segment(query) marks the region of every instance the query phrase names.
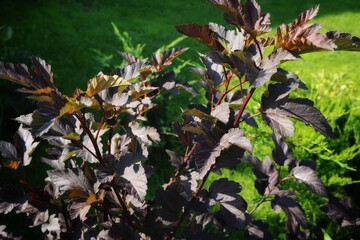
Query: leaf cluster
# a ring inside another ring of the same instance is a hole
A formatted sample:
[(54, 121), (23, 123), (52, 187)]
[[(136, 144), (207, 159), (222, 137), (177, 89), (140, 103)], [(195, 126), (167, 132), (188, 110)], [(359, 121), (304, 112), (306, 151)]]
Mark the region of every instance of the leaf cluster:
[[(337, 202), (317, 175), (315, 161), (302, 161), (295, 158), (286, 140), (295, 134), (293, 119), (302, 122), (327, 137), (333, 137), (332, 129), (326, 119), (310, 99), (302, 98), (292, 98), (291, 93), (299, 89), (307, 90), (306, 86), (295, 73), (285, 71), (279, 67), (282, 63), (301, 59), (301, 54), (319, 51), (344, 50), (358, 50), (358, 39), (348, 34), (332, 32), (325, 34), (318, 32), (320, 25), (309, 23), (317, 14), (319, 5), (302, 13), (292, 23), (280, 25), (273, 37), (266, 36), (270, 31), (270, 14), (262, 12), (256, 0), (248, 0), (243, 4), (236, 0), (208, 0), (223, 11), (225, 21), (235, 29), (231, 30), (216, 23), (205, 25), (192, 24), (177, 26), (178, 31), (203, 43), (210, 51), (199, 56), (204, 68), (193, 67), (189, 70), (198, 77), (198, 83), (205, 92), (206, 104), (191, 104), (182, 113), (183, 122), (174, 122), (172, 127), (180, 143), (186, 147), (185, 154), (170, 150), (166, 151), (175, 170), (169, 182), (158, 188), (153, 199), (148, 196), (148, 179), (153, 169), (145, 162), (149, 157), (149, 146), (161, 141), (159, 132), (153, 127), (146, 125), (146, 113), (157, 106), (152, 101), (163, 92), (176, 92), (184, 90), (197, 95), (196, 89), (176, 79), (174, 71), (165, 69), (187, 48), (174, 48), (159, 50), (148, 59), (141, 59), (129, 53), (119, 52), (128, 64), (108, 74), (100, 73), (89, 80), (85, 90), (77, 89), (69, 96), (62, 94), (55, 85), (50, 65), (40, 58), (32, 58), (33, 69), (22, 64), (0, 63), (0, 78), (13, 82), (22, 86), (19, 90), (37, 102), (38, 108), (32, 113), (16, 118), (20, 126), (13, 143), (0, 141), (0, 150), (4, 159), (3, 166), (24, 173), (19, 175), (19, 181), (0, 186), (0, 213), (6, 214), (12, 211), (28, 215), (32, 227), (38, 226), (48, 239), (85, 238), (111, 239), (186, 238), (192, 239), (226, 238), (239, 232), (249, 239), (271, 239), (267, 221), (254, 219), (253, 214), (264, 202), (269, 201), (275, 213), (283, 212), (286, 217), (286, 234), (289, 239), (299, 239), (322, 235), (322, 230), (309, 225), (302, 207), (297, 201), (297, 193), (287, 184), (295, 180), (320, 197), (332, 199), (321, 209), (343, 227), (359, 225), (359, 214), (349, 202)], [(255, 178), (254, 186), (261, 197), (253, 209), (248, 209), (248, 200), (241, 196), (242, 184), (223, 177), (210, 183), (208, 188), (204, 187), (211, 173), (222, 174), (222, 169), (233, 169), (239, 164), (248, 164), (252, 168)], [(252, 155), (252, 142), (247, 138), (243, 125), (247, 124), (256, 128), (258, 121), (264, 121), (271, 129), (274, 146), (271, 157), (266, 157), (262, 160)], [(36, 186), (27, 181), (26, 166), (37, 160), (31, 158), (40, 141), (46, 145), (46, 153), (40, 160), (49, 167), (44, 187)], [(262, 91), (261, 106), (256, 112), (248, 112), (248, 106), (255, 91)], [(2, 226), (2, 237), (11, 238), (11, 233), (7, 233)]]

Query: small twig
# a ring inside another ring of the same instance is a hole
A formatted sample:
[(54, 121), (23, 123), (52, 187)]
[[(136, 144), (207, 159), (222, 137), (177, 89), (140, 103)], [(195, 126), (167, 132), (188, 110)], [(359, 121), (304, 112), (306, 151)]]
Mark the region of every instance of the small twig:
[(63, 199), (61, 200), (62, 206), (62, 214), (64, 215), (64, 219), (66, 227), (67, 233), (70, 234), (71, 230), (69, 225), (68, 218), (69, 217), (67, 212), (65, 203)]
[(233, 127), (237, 127), (240, 121), (240, 119), (247, 105), (253, 94), (255, 90), (255, 88), (252, 88), (247, 95), (244, 101), (243, 101), (239, 111), (234, 122)]
[(104, 112), (102, 116), (101, 120), (99, 124), (95, 138), (95, 140), (97, 140), (101, 129), (106, 117), (106, 113)]
[(263, 59), (263, 54), (261, 50), (260, 45), (256, 38), (257, 37), (253, 37), (255, 43), (257, 47), (260, 54), (261, 60)]
[(79, 141), (76, 141), (77, 144), (81, 147), (85, 149), (92, 155), (96, 158), (97, 158), (97, 155), (86, 146)]
[(244, 118), (239, 122), (242, 122), (248, 120), (257, 116), (261, 114), (261, 112), (259, 112), (257, 113), (252, 115), (246, 118)]
[(197, 145), (196, 142), (192, 147), (189, 153), (186, 153), (185, 157), (184, 158), (183, 162), (179, 169), (176, 171), (175, 176), (175, 177), (179, 176), (179, 175), (181, 172), (183, 168), (184, 170), (185, 166), (186, 168), (187, 162), (196, 149)]
[(280, 180), (273, 188), (269, 190), (267, 194), (263, 197), (249, 213), (249, 215), (252, 215), (254, 211), (256, 211), (260, 205), (264, 202), (265, 202), (265, 201), (272, 192), (274, 190), (282, 183), (288, 180), (294, 178), (290, 176), (289, 176), (287, 177), (286, 177)]
[(230, 79), (228, 76), (226, 72), (225, 66), (224, 68), (223, 66), (223, 70), (225, 77), (225, 87), (221, 96), (218, 101), (217, 100), (216, 106), (218, 106), (226, 95), (229, 93), (228, 89), (232, 76), (231, 74)]
[(193, 203), (194, 203), (195, 199), (199, 197), (200, 192), (204, 186), (207, 179), (214, 165), (213, 165), (206, 174), (203, 178), (200, 184), (196, 190), (192, 198), (186, 207), (180, 218), (177, 223), (174, 229), (166, 239), (169, 240), (173, 238), (181, 225), (181, 224), (189, 212)]
[(105, 163), (102, 157), (102, 155), (98, 146), (97, 142), (94, 137), (87, 124), (84, 116), (79, 116), (79, 114), (75, 114), (75, 115), (78, 119), (82, 125), (90, 139), (94, 147), (96, 153), (96, 157), (102, 165), (105, 165)]
[(114, 130), (112, 126), (109, 130), (109, 135), (108, 142), (107, 146), (108, 144), (108, 153), (111, 154), (111, 143), (113, 135), (113, 130)]
[(127, 208), (126, 204), (122, 198), (117, 190), (117, 189), (116, 185), (112, 182), (111, 181), (111, 186), (113, 189), (118, 199), (123, 210), (124, 216), (127, 223), (135, 230), (139, 230), (139, 227), (137, 226), (132, 222), (130, 213)]

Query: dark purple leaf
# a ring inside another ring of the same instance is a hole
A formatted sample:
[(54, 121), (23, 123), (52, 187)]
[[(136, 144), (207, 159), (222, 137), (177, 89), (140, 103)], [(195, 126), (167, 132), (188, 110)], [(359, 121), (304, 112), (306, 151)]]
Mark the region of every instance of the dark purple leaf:
[(290, 93), (291, 92), (302, 86), (300, 82), (295, 79), (290, 78), (286, 78), (286, 82), (277, 84), (270, 84), (268, 87), (268, 91), (263, 94), (262, 99), (262, 104), (263, 108), (267, 109), (270, 108), (275, 108), (284, 102), (281, 102), (287, 100)]
[(17, 65), (0, 63), (0, 78), (8, 80), (24, 86), (25, 87), (19, 91), (31, 94), (30, 98), (38, 101), (37, 120), (33, 114), (33, 121), (32, 125), (38, 125), (35, 136), (40, 136), (46, 131), (53, 120), (61, 114), (61, 111), (68, 101), (64, 97), (58, 90), (56, 86), (54, 85), (52, 77), (51, 67), (39, 58), (32, 58), (32, 62), (34, 66), (34, 72), (29, 72), (28, 68), (24, 65)]
[(6, 214), (10, 212), (14, 209), (20, 209), (22, 206), (24, 204), (31, 199), (31, 196), (18, 187), (13, 185), (6, 185), (0, 187), (0, 213)]
[(20, 155), (19, 157), (17, 151), (14, 145), (11, 143), (4, 141), (0, 141), (0, 149), (1, 153), (5, 160), (16, 160), (20, 161), (21, 159)]
[(293, 137), (295, 129), (292, 121), (282, 114), (279, 114), (276, 110), (268, 109), (263, 117), (266, 123), (270, 126), (273, 131), (273, 132), (277, 132), (282, 136), (289, 137)]
[(176, 83), (175, 87), (180, 90), (183, 91), (184, 91), (192, 95), (193, 96), (199, 96), (199, 92), (194, 88), (190, 85), (189, 84), (178, 81), (176, 81)]
[(273, 150), (272, 151), (272, 156), (274, 160), (277, 164), (281, 166), (288, 165), (293, 161), (294, 161), (294, 157), (292, 152), (283, 138), (281, 134), (277, 133), (277, 131), (273, 131), (272, 136), (273, 141), (275, 146)]
[(260, 67), (256, 67), (254, 63), (247, 63), (246, 66), (246, 75), (250, 82), (250, 86), (253, 87), (258, 87), (262, 86), (271, 79), (273, 75), (277, 72), (277, 66), (282, 63), (287, 61), (299, 59), (299, 57), (292, 53), (288, 51), (280, 49), (273, 51), (269, 56), (268, 56), (262, 60), (259, 66)]
[(238, 164), (240, 163), (241, 159), (241, 155), (238, 154), (243, 152), (243, 149), (236, 146), (237, 145), (233, 145), (228, 148), (223, 150), (220, 155), (217, 159), (216, 167), (219, 168), (235, 169)]
[(244, 122), (251, 126), (255, 128), (258, 128), (258, 125), (255, 120), (254, 117), (252, 117), (249, 113), (245, 112), (244, 112), (242, 116), (242, 119), (244, 119)]
[(155, 200), (157, 204), (161, 206), (161, 208), (157, 210), (159, 215), (162, 219), (164, 224), (168, 224), (175, 223), (178, 219), (179, 215), (182, 211), (184, 207), (188, 204), (188, 198), (186, 194), (184, 196), (184, 194), (175, 184), (173, 185), (172, 185), (166, 189), (160, 188), (156, 191), (155, 196)]
[(140, 141), (141, 142), (147, 145), (151, 145), (154, 142), (159, 142), (160, 140), (160, 136), (155, 128), (151, 127), (142, 127), (136, 122), (132, 122), (130, 126), (131, 130), (133, 135), (137, 137)]
[(170, 91), (175, 88), (175, 73), (174, 71), (170, 71), (165, 73), (164, 73), (157, 77), (156, 82), (156, 86), (160, 88), (158, 89), (164, 89), (168, 91)]
[(20, 235), (16, 233), (5, 231), (6, 227), (6, 225), (0, 225), (0, 238), (3, 240), (20, 240), (24, 238)]
[(256, 177), (255, 183), (255, 187), (258, 191), (260, 195), (264, 195), (269, 193), (269, 192), (275, 190), (279, 182), (279, 174), (275, 166), (269, 157), (265, 157), (263, 161), (262, 162), (255, 158), (251, 162), (253, 166), (253, 171)]
[(173, 59), (175, 58), (187, 50), (189, 48), (171, 48), (173, 49), (165, 50), (162, 54), (159, 49), (155, 54), (154, 54), (152, 63), (158, 72), (162, 70), (165, 67), (171, 64)]
[(138, 58), (128, 53), (122, 52), (123, 51), (118, 51), (118, 54), (125, 59), (128, 63), (128, 64), (132, 64), (137, 62), (140, 61)]
[(292, 174), (298, 181), (303, 183), (309, 187), (313, 192), (321, 196), (326, 197), (327, 197), (327, 192), (325, 186), (320, 179), (316, 174), (316, 172), (312, 169), (306, 166), (298, 166), (294, 168), (293, 168), (290, 174)]
[(265, 121), (275, 130), (285, 136), (293, 135), (293, 126), (287, 118), (288, 117), (292, 117), (302, 121), (306, 124), (312, 126), (317, 131), (326, 136), (331, 137), (333, 136), (332, 130), (329, 124), (319, 110), (313, 107), (313, 102), (307, 99), (288, 99), (288, 96), (293, 89), (301, 86), (296, 82), (289, 82), (291, 83), (273, 84), (269, 85), (268, 90), (262, 97), (262, 107)]
[(17, 169), (19, 163), (22, 162), (23, 166), (30, 164), (32, 157), (30, 156), (40, 142), (34, 142), (34, 139), (29, 129), (24, 128), (21, 123), (18, 130), (15, 135), (14, 139), (15, 143), (14, 142), (15, 146), (8, 142), (0, 141), (0, 151), (7, 162), (5, 165), (13, 169)]
[[(204, 213), (195, 217), (190, 224), (191, 224), (192, 227), (187, 228), (187, 232), (186, 239), (192, 240), (203, 239), (212, 240), (223, 239), (226, 237), (221, 233), (216, 231), (216, 233), (212, 227), (216, 224), (213, 215), (209, 213)], [(208, 231), (210, 227), (211, 231)]]
[(297, 119), (302, 121), (306, 124), (312, 126), (315, 130), (328, 137), (334, 137), (331, 127), (325, 118), (320, 111), (313, 107), (313, 102), (307, 99), (294, 99), (290, 100), (280, 107), (282, 113), (286, 115)]
[(252, 152), (252, 146), (249, 140), (245, 137), (244, 136), (244, 130), (237, 128), (230, 128), (228, 132), (221, 137), (220, 142), (219, 144), (224, 148), (228, 148), (233, 145), (234, 145), (246, 151), (251, 152)]
[(156, 86), (161, 90), (165, 90), (170, 92), (174, 94), (178, 94), (179, 90), (181, 90), (189, 93), (194, 96), (198, 96), (199, 94), (197, 90), (189, 85), (180, 81), (175, 80), (175, 75), (174, 71), (169, 71), (164, 74), (160, 75), (156, 80)]
[[(97, 157), (92, 154), (93, 153), (95, 153), (95, 148), (89, 136), (84, 132), (83, 132), (80, 139), (81, 144), (85, 147), (74, 149), (73, 151), (75, 155), (82, 158), (88, 162), (92, 163), (96, 163), (99, 161)], [(97, 142), (98, 147), (101, 149), (103, 145), (101, 141), (101, 137), (98, 137)], [(89, 151), (89, 150), (92, 152), (91, 154)]]
[(234, 221), (230, 224), (235, 228), (240, 228), (247, 224), (248, 216), (245, 212), (247, 207), (246, 201), (238, 194), (242, 189), (240, 185), (236, 182), (227, 180), (229, 179), (222, 178), (213, 182), (210, 187), (208, 192), (204, 190), (204, 200), (211, 208), (216, 204), (220, 204), (220, 211), (215, 214), (215, 217), (220, 219), (222, 221), (226, 221), (230, 219)]
[(31, 114), (22, 115), (14, 119), (19, 123), (22, 124), (26, 127), (30, 127), (33, 120), (33, 113), (29, 113)]
[(360, 51), (360, 38), (359, 38), (348, 33), (340, 33), (335, 31), (331, 31), (326, 33), (326, 36), (334, 42), (336, 46), (337, 46), (335, 50), (358, 51)]
[(211, 112), (211, 116), (215, 117), (217, 119), (223, 123), (226, 124), (228, 123), (230, 116), (230, 111), (229, 104), (225, 102), (226, 103), (222, 103), (215, 107), (215, 109)]
[(206, 79), (203, 80), (206, 80), (211, 81), (212, 86), (210, 86), (210, 89), (212, 89), (220, 85), (224, 82), (225, 79), (224, 70), (223, 66), (214, 62), (211, 57), (207, 55), (204, 55), (200, 57), (207, 70)]
[(286, 226), (288, 231), (291, 235), (298, 235), (300, 231), (300, 225), (306, 228), (307, 226), (307, 222), (306, 217), (304, 213), (304, 211), (300, 205), (291, 198), (286, 196), (284, 197), (280, 197), (276, 196), (274, 200), (270, 203), (274, 211), (278, 213), (282, 209), (288, 218)]
[(244, 130), (237, 128), (232, 128), (227, 133), (223, 135), (217, 145), (209, 140), (203, 142), (198, 145), (200, 145), (194, 154), (196, 164), (199, 169), (200, 178), (202, 178), (211, 168), (216, 162), (216, 159), (220, 156), (222, 151), (224, 151), (232, 146), (236, 146), (239, 148), (238, 155), (240, 158), (245, 151), (252, 152), (252, 146), (250, 142), (244, 135)]
[(341, 201), (338, 201), (334, 199), (328, 203), (324, 206), (320, 208), (323, 212), (336, 221), (338, 225), (342, 227), (351, 226), (360, 226), (360, 211), (349, 199)]
[(271, 234), (268, 230), (268, 224), (264, 222), (260, 221), (253, 221), (248, 225), (246, 235), (246, 239), (253, 240), (269, 240), (273, 239), (272, 235)]
[(89, 193), (94, 191), (93, 186), (92, 187), (82, 171), (79, 169), (66, 169), (64, 170), (53, 170), (47, 171), (48, 176), (49, 178), (49, 182), (53, 184), (57, 190), (56, 189), (56, 193), (55, 197), (57, 197), (62, 194), (66, 191), (70, 190), (80, 190), (85, 193)]
[(286, 62), (287, 61), (296, 60), (300, 59), (300, 56), (286, 50), (280, 49), (278, 49), (274, 51), (269, 55), (261, 61), (260, 68), (263, 69), (268, 69), (276, 67), (282, 63)]
[(200, 178), (203, 178), (216, 162), (216, 158), (220, 156), (221, 152), (221, 145), (220, 147), (219, 145), (212, 149), (201, 149), (199, 150), (194, 153), (195, 163), (198, 169)]
[[(231, 212), (227, 209), (221, 205), (220, 207), (220, 211), (216, 212), (214, 216), (219, 226), (225, 230), (223, 231), (230, 232), (235, 232), (239, 230), (244, 228), (250, 221), (251, 217), (246, 213), (244, 212), (241, 216), (241, 212), (235, 212), (235, 214)], [(236, 214), (239, 213), (239, 215)]]
[(108, 168), (104, 166), (99, 166), (98, 168), (94, 169), (94, 172), (98, 181), (103, 184), (105, 183), (109, 183), (114, 179), (115, 175), (115, 171)]
[(147, 178), (145, 170), (141, 162), (146, 158), (140, 154), (132, 153), (128, 153), (122, 156), (121, 156), (117, 163), (116, 168), (117, 174), (116, 176), (121, 178), (121, 184), (123, 184), (130, 194), (136, 197), (143, 202), (146, 195), (147, 189)]
[(30, 163), (32, 158), (31, 155), (39, 143), (34, 141), (34, 138), (29, 130), (23, 127), (21, 124), (15, 136), (15, 143), (18, 149), (18, 154), (20, 154), (23, 162), (23, 165), (26, 166)]
[(184, 157), (181, 155), (175, 152), (170, 150), (166, 150), (166, 152), (169, 156), (170, 157), (170, 161), (171, 165), (175, 167), (177, 171), (178, 170), (181, 168), (181, 167), (183, 163)]
[(247, 202), (237, 193), (240, 193), (242, 189), (239, 183), (233, 181), (229, 181), (226, 177), (213, 182), (210, 187), (208, 192), (209, 196), (209, 206), (213, 206), (218, 203), (235, 215), (239, 218), (244, 218), (244, 213), (247, 207)]
[(141, 60), (134, 63), (128, 64), (122, 69), (120, 69), (116, 71), (116, 74), (120, 75), (124, 80), (125, 81), (131, 81), (140, 76), (141, 72), (147, 71), (150, 67), (146, 60)]
[(297, 19), (295, 19), (294, 24), (297, 25), (303, 25), (305, 24), (314, 18), (317, 14), (319, 10), (319, 5), (317, 5), (303, 12), (299, 15)]
[(210, 23), (209, 25), (210, 31), (211, 29), (214, 33), (217, 40), (224, 48), (229, 54), (236, 51), (243, 50), (245, 45), (245, 41), (244, 36), (241, 32), (237, 32), (234, 30), (228, 30), (224, 27), (215, 23)]
[(86, 215), (90, 209), (91, 207), (91, 205), (87, 203), (86, 199), (80, 199), (82, 200), (74, 201), (72, 202), (69, 208), (69, 214), (71, 219), (76, 219), (78, 216), (82, 222), (83, 221), (86, 219)]
[(55, 214), (51, 214), (47, 222), (41, 225), (41, 229), (43, 233), (48, 232), (52, 233), (52, 232), (56, 233), (60, 233), (61, 229), (61, 226), (59, 218), (56, 217)]
[(295, 73), (291, 72), (290, 73), (280, 68), (278, 68), (276, 73), (273, 75), (271, 80), (283, 83), (288, 83), (281, 86), (277, 86), (277, 88), (284, 88), (282, 91), (280, 90), (284, 96), (288, 95), (287, 90), (288, 91), (291, 91), (290, 92), (295, 90), (298, 88), (306, 90), (308, 90), (307, 86), (303, 83)]

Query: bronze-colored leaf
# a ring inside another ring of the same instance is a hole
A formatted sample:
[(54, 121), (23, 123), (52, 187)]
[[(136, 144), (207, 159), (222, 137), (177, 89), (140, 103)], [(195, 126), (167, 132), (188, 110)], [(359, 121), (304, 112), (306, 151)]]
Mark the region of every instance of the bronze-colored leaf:
[(317, 32), (321, 26), (317, 24), (309, 24), (308, 22), (315, 17), (318, 11), (319, 7), (318, 5), (300, 14), (298, 18), (294, 20), (294, 22), (287, 25), (283, 24), (278, 27), (277, 32), (275, 38), (275, 48), (281, 48), (298, 53), (298, 54), (311, 52), (323, 50), (334, 50), (336, 46), (325, 34)]
[(259, 4), (254, 0), (247, 0), (244, 6), (240, 1), (234, 0), (207, 0), (211, 3), (218, 7), (224, 11), (224, 17), (226, 22), (233, 25), (239, 29), (244, 29), (248, 33), (254, 38), (263, 34), (271, 31), (270, 24), (270, 14), (268, 13), (265, 14), (261, 12), (261, 8)]
[(107, 89), (111, 87), (119, 87), (119, 92), (123, 92), (122, 91), (125, 87), (130, 85), (130, 83), (117, 75), (110, 76), (108, 75), (99, 75), (97, 76), (96, 76), (90, 80), (89, 80), (87, 89), (86, 93), (88, 97), (91, 97), (103, 90)]
[(208, 25), (188, 24), (186, 25), (180, 25), (176, 27), (177, 31), (202, 43), (211, 49), (216, 50), (222, 51), (224, 49), (223, 48), (220, 43), (217, 42), (215, 37), (213, 35), (213, 31), (211, 31)]

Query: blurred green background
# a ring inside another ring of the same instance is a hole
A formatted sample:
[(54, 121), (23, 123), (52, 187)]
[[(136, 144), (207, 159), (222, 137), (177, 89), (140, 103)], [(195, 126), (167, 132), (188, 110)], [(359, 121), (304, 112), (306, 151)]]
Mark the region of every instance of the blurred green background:
[[(124, 46), (114, 33), (113, 23), (121, 33), (127, 32), (133, 45), (146, 44), (140, 55), (148, 57), (160, 47), (168, 44), (182, 35), (176, 32), (175, 25), (193, 23), (205, 24), (209, 22), (224, 23), (220, 10), (203, 0), (134, 0), (130, 1), (120, 0), (0, 0), (0, 26), (4, 26), (1, 32), (0, 53), (0, 61), (29, 63), (29, 57), (35, 55), (45, 59), (52, 67), (56, 84), (63, 93), (71, 94), (75, 88), (85, 88), (87, 81), (100, 71), (119, 65), (123, 60), (117, 55), (116, 50), (124, 50)], [(327, 118), (334, 129), (337, 138), (326, 139), (302, 124), (297, 124), (295, 138), (289, 139), (296, 155), (300, 159), (312, 159), (317, 162), (319, 174), (327, 186), (339, 197), (348, 195), (359, 204), (360, 178), (358, 171), (360, 163), (360, 57), (357, 53), (347, 52), (324, 52), (304, 55), (302, 61), (293, 62), (283, 65), (287, 70), (294, 71), (308, 86), (311, 92), (301, 92), (297, 94), (311, 98)], [(322, 31), (336, 30), (360, 36), (360, 1), (348, 0), (323, 0), (319, 1), (311, 0), (258, 0), (264, 13), (269, 11), (274, 28), (281, 23), (288, 23), (297, 17), (299, 13), (320, 3), (320, 12), (313, 22), (322, 23)], [(163, 176), (153, 182), (160, 183), (169, 176), (166, 156), (161, 151), (165, 148), (171, 148), (173, 139), (164, 133), (170, 131), (171, 121), (180, 119), (181, 108), (185, 108), (188, 103), (189, 95), (184, 94), (173, 97), (163, 105), (163, 116), (149, 114), (150, 123), (155, 124), (169, 142), (163, 143), (154, 150), (152, 162)], [(0, 139), (10, 140), (17, 127), (11, 119), (21, 114), (31, 112), (35, 107), (32, 102), (16, 92), (17, 86), (6, 82), (0, 82)], [(260, 124), (260, 129), (248, 129), (247, 135), (253, 142), (256, 156), (264, 157), (271, 154), (272, 144), (269, 140), (269, 131), (266, 126)], [(248, 167), (240, 166), (237, 172), (223, 172), (228, 176), (249, 187), (244, 189), (243, 195), (245, 199), (252, 199), (255, 205), (257, 197), (252, 185), (253, 177)], [(302, 189), (295, 189), (304, 192), (302, 196), (302, 204), (313, 224), (323, 217), (313, 202), (321, 204), (325, 201)], [(199, 64), (197, 53), (207, 51), (202, 45), (188, 38), (176, 44), (191, 48), (180, 57), (179, 66), (186, 60)], [(193, 83), (195, 79), (194, 75), (189, 74), (185, 67), (178, 76), (180, 80)], [(264, 204), (263, 210), (255, 217), (262, 218), (272, 218), (269, 205)], [(254, 110), (259, 107), (259, 95), (255, 95), (251, 105)], [(212, 179), (219, 178), (214, 175)]]

